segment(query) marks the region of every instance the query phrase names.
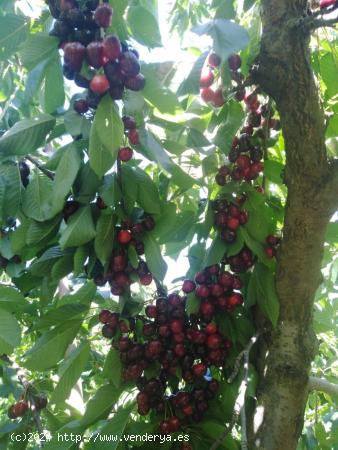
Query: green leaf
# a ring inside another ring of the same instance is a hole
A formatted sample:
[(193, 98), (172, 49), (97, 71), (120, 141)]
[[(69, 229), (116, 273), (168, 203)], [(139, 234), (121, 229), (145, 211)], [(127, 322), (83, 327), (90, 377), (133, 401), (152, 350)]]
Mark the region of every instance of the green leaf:
[(67, 196), (71, 189), (75, 180), (81, 165), (81, 157), (79, 151), (75, 145), (70, 144), (66, 151), (63, 153), (59, 163), (57, 167), (53, 184), (52, 203), (52, 209), (54, 214), (58, 213), (63, 209), (65, 197)]
[(264, 163), (264, 175), (271, 181), (276, 184), (283, 184), (283, 180), (282, 175), (284, 169), (284, 165), (277, 161), (273, 160), (266, 160)]
[(55, 127), (55, 118), (47, 114), (43, 114), (35, 117), (34, 119), (25, 119), (16, 123), (12, 128), (2, 135), (0, 139), (0, 152), (1, 156), (20, 155), (26, 155), (34, 152), (41, 146), (49, 132)]
[(26, 17), (18, 15), (10, 14), (4, 14), (0, 19), (0, 59), (2, 60), (7, 58), (17, 51), (20, 44), (26, 39), (28, 28), (28, 21)]
[(30, 350), (26, 354), (23, 362), (23, 366), (30, 370), (44, 371), (52, 368), (63, 358), (68, 347), (75, 337), (81, 325), (82, 321), (76, 320), (68, 321), (41, 335)]
[(95, 248), (95, 252), (103, 267), (109, 259), (112, 253), (113, 248), (114, 236), (114, 229), (116, 221), (116, 218), (114, 214), (110, 213), (111, 214), (101, 214), (98, 220), (96, 228), (96, 235), (94, 244)]
[(214, 143), (221, 149), (224, 154), (228, 154), (231, 148), (232, 141), (234, 136), (242, 125), (244, 117), (244, 113), (242, 108), (239, 102), (233, 101), (229, 101), (226, 106), (227, 113), (226, 118), (219, 127), (215, 136)]
[(156, 184), (152, 180), (146, 172), (138, 168), (131, 168), (127, 166), (122, 166), (122, 179), (124, 175), (129, 183), (133, 180), (135, 180), (137, 184), (137, 200), (140, 206), (147, 212), (151, 214), (160, 214), (160, 202), (159, 195)]
[(257, 294), (257, 302), (264, 315), (270, 320), (274, 327), (276, 327), (278, 319), (279, 313), (279, 302), (276, 291), (275, 284), (275, 277), (274, 273), (262, 264), (257, 264), (255, 268), (256, 276), (255, 278), (258, 291)]
[(319, 61), (320, 67), (320, 74), (323, 79), (327, 89), (326, 92), (328, 97), (330, 98), (336, 95), (338, 90), (337, 69), (337, 62), (335, 58), (333, 53), (330, 52), (321, 57)]
[(87, 246), (84, 245), (77, 248), (74, 255), (73, 270), (74, 277), (75, 276), (77, 276), (84, 272), (84, 270), (85, 262), (88, 256), (88, 250)]
[[(224, 432), (224, 425), (210, 420), (206, 421), (203, 421), (202, 425), (201, 426), (201, 430), (214, 441), (223, 436)], [(238, 450), (238, 447), (236, 442), (232, 436), (228, 434), (222, 441), (222, 446), (227, 450)]]
[(1, 310), (5, 310), (9, 312), (16, 312), (25, 308), (28, 304), (24, 297), (18, 290), (13, 288), (14, 287), (0, 285), (0, 306)]
[(227, 250), (227, 246), (225, 242), (218, 237), (214, 239), (211, 245), (208, 249), (203, 263), (203, 267), (207, 267), (211, 265), (220, 263), (220, 262), (224, 256)]
[(161, 36), (157, 19), (149, 10), (140, 5), (133, 5), (128, 9), (127, 20), (134, 38), (141, 44), (151, 48), (158, 47), (162, 46), (161, 40)]
[(50, 62), (47, 66), (45, 72), (44, 100), (44, 109), (46, 113), (52, 113), (59, 108), (63, 106), (65, 100), (64, 81), (60, 57), (57, 51), (55, 51), (55, 55), (52, 57)]
[(54, 236), (59, 226), (61, 219), (62, 218), (58, 216), (51, 220), (43, 222), (39, 222), (32, 220), (29, 225), (25, 238), (27, 245), (38, 245), (42, 242)]
[(206, 51), (200, 55), (194, 64), (189, 74), (185, 80), (181, 84), (178, 89), (177, 94), (179, 96), (183, 96), (189, 94), (199, 94), (200, 88), (200, 82), (201, 74), (204, 64), (209, 52)]
[(28, 70), (31, 70), (38, 64), (42, 61), (50, 57), (50, 55), (56, 51), (59, 44), (59, 40), (55, 37), (49, 36), (48, 34), (40, 33), (30, 34), (27, 40), (22, 44), (20, 52), (22, 63), (26, 66)]
[(34, 261), (30, 268), (31, 273), (36, 276), (40, 277), (47, 276), (50, 274), (52, 268), (56, 261), (62, 257), (64, 253), (59, 246), (55, 246), (48, 249), (41, 257)]
[(97, 131), (92, 126), (90, 136), (89, 153), (89, 157), (90, 165), (98, 177), (102, 177), (114, 164), (115, 160), (111, 154), (103, 145), (100, 139)]
[(67, 304), (53, 309), (44, 314), (41, 318), (36, 321), (31, 329), (33, 330), (37, 330), (50, 327), (62, 323), (66, 321), (77, 319), (80, 317), (84, 317), (85, 313), (89, 310), (89, 305), (81, 304), (77, 304)]
[[(135, 408), (134, 404), (128, 406), (121, 408), (121, 406), (109, 421), (96, 433), (98, 434), (93, 434), (93, 442), (89, 443), (85, 446), (85, 449), (90, 450), (115, 450), (119, 446), (121, 437), (125, 430), (126, 425), (130, 421), (131, 411)], [(109, 436), (114, 436), (114, 440), (109, 440)]]
[(65, 401), (69, 397), (71, 390), (77, 381), (80, 377), (88, 361), (90, 352), (90, 346), (88, 342), (85, 342), (75, 349), (68, 355), (60, 366), (59, 371), (59, 380), (53, 391), (50, 401), (51, 404), (59, 404)]
[(102, 375), (106, 379), (112, 383), (118, 388), (120, 387), (122, 379), (122, 365), (119, 351), (115, 349), (111, 348), (105, 360)]
[(59, 299), (58, 303), (58, 307), (61, 307), (62, 305), (71, 304), (84, 304), (88, 306), (92, 301), (96, 293), (96, 285), (91, 281), (89, 281), (80, 288), (75, 294), (69, 295), (65, 295)]
[(14, 316), (10, 313), (4, 309), (0, 309), (0, 354), (11, 354), (14, 348), (18, 346), (21, 341), (21, 331), (18, 323)]
[(26, 216), (40, 222), (48, 220), (55, 215), (52, 211), (51, 203), (51, 199), (53, 192), (53, 182), (43, 174), (37, 171), (36, 171), (33, 177), (25, 191), (23, 198), (22, 208)]
[(225, 61), (231, 53), (235, 53), (244, 48), (249, 42), (249, 36), (246, 30), (241, 26), (229, 20), (223, 19), (216, 19), (211, 22), (193, 28), (192, 31), (200, 36), (206, 34), (210, 36), (213, 40), (213, 50)]
[(113, 173), (105, 176), (102, 185), (99, 190), (99, 194), (102, 198), (107, 206), (111, 206), (113, 207), (117, 205), (121, 198), (121, 193), (117, 178), (117, 174)]
[(86, 410), (83, 417), (80, 422), (81, 426), (87, 427), (99, 420), (104, 419), (108, 416), (111, 411), (113, 406), (119, 398), (121, 392), (115, 386), (111, 384), (106, 385), (102, 386), (98, 389), (93, 397), (88, 401), (87, 405)]
[(98, 176), (103, 176), (106, 171), (113, 165), (117, 157), (117, 152), (123, 141), (124, 129), (122, 120), (120, 117), (118, 110), (109, 94), (107, 94), (100, 102), (95, 114), (94, 122), (91, 128), (89, 148), (90, 165)]
[(91, 127), (91, 123), (89, 119), (84, 115), (78, 114), (72, 107), (64, 114), (64, 124), (65, 130), (63, 134), (66, 132), (73, 136), (82, 136), (83, 139), (89, 139)]
[(129, 261), (134, 269), (138, 269), (137, 268), (139, 264), (139, 260), (138, 255), (134, 246), (133, 245), (129, 245), (128, 248), (128, 257)]
[(71, 253), (67, 253), (58, 260), (54, 265), (52, 269), (51, 276), (53, 281), (56, 281), (60, 280), (68, 275), (72, 272), (73, 268), (73, 254)]
[(187, 295), (186, 308), (186, 312), (189, 316), (192, 314), (196, 314), (199, 310), (201, 301), (196, 296), (194, 293), (191, 293)]
[(156, 140), (153, 134), (149, 132), (144, 129), (140, 129), (139, 132), (140, 140), (142, 148), (142, 153), (149, 159), (157, 163), (161, 167), (165, 170), (172, 175), (171, 181), (175, 184), (179, 186), (184, 189), (189, 189), (194, 184), (198, 182), (182, 170), (179, 166), (175, 164), (167, 154), (160, 143)]
[(145, 255), (148, 267), (152, 274), (160, 281), (164, 279), (167, 269), (167, 265), (162, 256), (159, 244), (155, 240), (151, 234), (152, 233), (146, 233), (143, 237), (143, 241), (145, 249)]
[(161, 64), (156, 64), (142, 64), (142, 72), (146, 79), (146, 83), (144, 89), (142, 90), (142, 94), (147, 101), (156, 108), (162, 113), (167, 113), (172, 114), (179, 113), (182, 109), (176, 95), (169, 89), (161, 83), (165, 76), (159, 79), (159, 72), (161, 69)]
[(96, 234), (90, 207), (80, 207), (69, 219), (67, 225), (62, 234), (59, 242), (62, 248), (77, 247), (82, 245), (88, 242), (94, 238)]
[(14, 165), (9, 163), (5, 163), (0, 165), (0, 175), (2, 190), (2, 198), (0, 201), (0, 206), (2, 204), (2, 212), (0, 207), (0, 217), (6, 218), (9, 216), (15, 217), (17, 215), (19, 207), (20, 207), (23, 199), (24, 190), (21, 183), (20, 173), (18, 167), (18, 165)]

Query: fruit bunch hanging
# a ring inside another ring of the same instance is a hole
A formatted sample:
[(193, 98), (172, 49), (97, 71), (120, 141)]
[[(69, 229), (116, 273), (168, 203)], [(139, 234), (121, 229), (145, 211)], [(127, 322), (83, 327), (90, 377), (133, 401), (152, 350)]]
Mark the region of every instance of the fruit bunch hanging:
[[(142, 90), (145, 85), (145, 78), (140, 72), (139, 54), (135, 49), (119, 39), (118, 36), (104, 33), (111, 25), (113, 14), (113, 10), (108, 2), (91, 1), (81, 2), (74, 0), (48, 1), (51, 14), (56, 19), (50, 34), (59, 38), (64, 60), (63, 71), (65, 77), (70, 80), (74, 80), (76, 85), (87, 90), (87, 94), (74, 102), (74, 109), (80, 114), (85, 114), (91, 109), (96, 110), (102, 96), (108, 92), (113, 100), (122, 100), (125, 88), (136, 92)], [(135, 145), (138, 143), (138, 136), (135, 120), (126, 118), (125, 129), (131, 143)], [(120, 152), (121, 161), (128, 161), (132, 154), (131, 149), (123, 148)]]
[(221, 231), (219, 233), (220, 238), (226, 242), (226, 243), (231, 244), (235, 242), (237, 237), (236, 233), (239, 227), (247, 223), (248, 219), (248, 214), (246, 210), (242, 208), (242, 203), (245, 198), (243, 197), (234, 198), (228, 201), (226, 198), (221, 197), (212, 202), (214, 213), (214, 226)]
[[(144, 315), (122, 318), (118, 313), (103, 309), (99, 315), (99, 321), (104, 324), (102, 330), (103, 336), (112, 340), (112, 346), (118, 351), (123, 367), (123, 378), (125, 382), (134, 382), (139, 391), (136, 397), (139, 415), (146, 415), (152, 410), (159, 415), (161, 433), (175, 432), (189, 423), (201, 421), (208, 408), (208, 402), (216, 395), (219, 383), (213, 375), (219, 376), (219, 369), (224, 367), (232, 343), (219, 329), (221, 318), (218, 312), (231, 313), (243, 303), (240, 278), (227, 270), (220, 264), (211, 266), (196, 274), (195, 280), (185, 280), (182, 287), (183, 296), (178, 293), (158, 297), (155, 302), (146, 306)], [(189, 316), (186, 311), (187, 294), (195, 293), (199, 305), (195, 313)]]
[(10, 419), (15, 419), (24, 416), (31, 411), (39, 411), (46, 408), (48, 402), (47, 397), (43, 394), (34, 394), (26, 399), (24, 394), (21, 399), (15, 403), (10, 406), (7, 413)]
[[(138, 280), (142, 286), (148, 286), (153, 282), (153, 277), (146, 263), (141, 257), (144, 253), (144, 245), (142, 241), (142, 236), (146, 233), (153, 230), (155, 226), (155, 222), (151, 215), (142, 213), (138, 210), (135, 219), (122, 220), (121, 224), (115, 225), (115, 239), (112, 254), (108, 266), (105, 271), (98, 260), (93, 272), (94, 280), (97, 286), (103, 286), (109, 282), (112, 294), (118, 296), (128, 292), (131, 284)], [(97, 202), (101, 208), (105, 208), (104, 202), (99, 198)]]

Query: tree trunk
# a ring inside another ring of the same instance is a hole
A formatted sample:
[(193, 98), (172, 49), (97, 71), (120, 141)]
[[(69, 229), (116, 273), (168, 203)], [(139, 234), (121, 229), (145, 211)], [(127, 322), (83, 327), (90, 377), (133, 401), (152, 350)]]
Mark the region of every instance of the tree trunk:
[(288, 192), (282, 243), (277, 258), (276, 287), (280, 303), (280, 315), (277, 328), (264, 335), (259, 342), (257, 365), (260, 380), (257, 393), (257, 403), (250, 419), (249, 434), (249, 449), (290, 450), (296, 449), (303, 425), (303, 419), (308, 393), (308, 380), (310, 365), (316, 351), (316, 340), (312, 327), (312, 312), (315, 293), (321, 281), (321, 265), (326, 227), (334, 209), (334, 195), (332, 191), (337, 189), (336, 169), (328, 162), (325, 144), (325, 122), (309, 61), (309, 30), (298, 23), (306, 14), (307, 1), (303, 0), (262, 0), (263, 33), (260, 53), (253, 76), (262, 89), (274, 99), (280, 115), (285, 144), (286, 160), (285, 180)]

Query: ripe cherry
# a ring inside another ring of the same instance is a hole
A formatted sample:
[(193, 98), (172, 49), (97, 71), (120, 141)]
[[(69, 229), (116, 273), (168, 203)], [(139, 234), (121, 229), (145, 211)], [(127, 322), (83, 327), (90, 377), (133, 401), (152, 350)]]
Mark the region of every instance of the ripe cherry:
[(279, 244), (280, 240), (280, 238), (278, 236), (270, 235), (268, 236), (267, 236), (266, 240), (267, 244), (271, 246), (275, 246)]
[(152, 318), (156, 318), (157, 316), (157, 307), (154, 305), (148, 305), (145, 310), (147, 317)]
[(165, 434), (169, 434), (171, 430), (171, 427), (169, 422), (165, 420), (160, 423), (160, 429), (161, 433)]
[(108, 28), (111, 24), (113, 11), (111, 7), (108, 3), (101, 3), (96, 9), (94, 13), (94, 19), (96, 23), (99, 27), (106, 28)]
[(202, 72), (200, 80), (200, 87), (203, 88), (208, 88), (212, 85), (214, 81), (214, 77), (213, 72), (209, 70), (210, 71)]
[(172, 432), (178, 431), (178, 430), (180, 427), (180, 421), (178, 417), (174, 416), (173, 416), (168, 419), (168, 420), (170, 428), (170, 431), (174, 431)]
[(216, 323), (212, 322), (213, 323), (209, 323), (206, 327), (205, 330), (208, 335), (211, 335), (217, 333), (217, 327)]
[(78, 73), (81, 69), (82, 65), (86, 52), (86, 50), (84, 46), (78, 42), (70, 42), (65, 45), (64, 50), (64, 61), (67, 66), (68, 67), (74, 71)]
[(220, 335), (216, 334), (211, 334), (213, 335), (208, 336), (207, 341), (207, 347), (210, 349), (216, 349), (220, 347), (222, 343), (222, 339)]
[(196, 377), (202, 377), (206, 374), (207, 370), (207, 368), (205, 364), (203, 363), (199, 363), (194, 365), (193, 365), (192, 369), (193, 373)]
[(86, 113), (89, 109), (89, 107), (88, 102), (84, 99), (79, 99), (74, 102), (74, 110), (80, 114), (82, 114)]
[(225, 102), (223, 94), (223, 92), (222, 88), (218, 88), (214, 93), (214, 97), (212, 100), (212, 102), (213, 106), (218, 107), (219, 107), (223, 106)]
[(233, 54), (228, 57), (228, 64), (230, 69), (234, 71), (238, 70), (241, 66), (241, 59), (239, 55), (237, 54)]
[(118, 37), (113, 35), (108, 35), (103, 41), (103, 54), (105, 58), (109, 61), (113, 61), (119, 58), (120, 58), (122, 50), (121, 45), (121, 43)]
[(147, 286), (151, 284), (153, 280), (152, 274), (148, 273), (150, 274), (146, 274), (140, 277), (140, 282), (143, 286)]
[(140, 143), (139, 138), (139, 134), (137, 130), (135, 129), (130, 129), (128, 133), (128, 138), (131, 145), (138, 145)]
[(140, 71), (140, 64), (138, 60), (138, 59), (133, 52), (129, 51), (123, 53), (120, 59), (120, 69), (123, 75), (127, 77), (135, 77)]
[(182, 291), (185, 293), (190, 293), (194, 291), (196, 287), (194, 281), (190, 280), (185, 280), (183, 283), (182, 287)]
[(201, 285), (197, 287), (195, 291), (196, 296), (202, 298), (207, 298), (209, 296), (210, 292), (208, 286), (204, 285)]
[(186, 416), (188, 417), (193, 415), (193, 407), (191, 405), (187, 405), (182, 408), (182, 413)]
[(229, 217), (226, 224), (229, 229), (235, 231), (240, 225), (240, 220), (234, 217)]
[(265, 249), (265, 253), (268, 258), (273, 258), (275, 255), (275, 251), (273, 247), (266, 247)]
[(108, 310), (102, 310), (99, 314), (99, 316), (98, 317), (100, 322), (104, 324), (108, 323), (109, 318), (111, 314), (112, 313)]
[(109, 82), (106, 76), (104, 75), (95, 75), (91, 81), (90, 84), (90, 89), (96, 94), (101, 95), (108, 91), (109, 87)]
[(101, 41), (93, 41), (87, 46), (86, 51), (86, 58), (89, 65), (97, 69), (103, 66), (103, 45)]
[(127, 244), (131, 241), (132, 237), (131, 232), (128, 230), (120, 230), (117, 237), (119, 243), (125, 245)]
[(119, 149), (118, 156), (121, 161), (125, 162), (129, 161), (132, 158), (133, 154), (133, 150), (129, 147), (123, 147)]
[(222, 273), (221, 273), (218, 278), (219, 283), (225, 287), (230, 288), (234, 285), (233, 284), (234, 277), (230, 272), (226, 271)]
[(244, 169), (249, 167), (250, 165), (250, 160), (249, 156), (245, 155), (240, 155), (237, 159), (236, 161), (237, 167), (241, 168), (239, 169)]
[(214, 100), (215, 96), (215, 92), (210, 88), (205, 88), (200, 91), (201, 98), (207, 103), (211, 102)]
[(126, 88), (133, 91), (140, 91), (144, 89), (146, 81), (144, 76), (140, 73), (136, 75), (137, 76), (127, 78), (125, 79), (125, 83), (124, 83)]
[(170, 330), (174, 333), (178, 333), (182, 332), (183, 328), (183, 323), (181, 321), (177, 320), (173, 320), (170, 324)]
[(220, 63), (221, 65), (221, 60), (220, 56), (215, 53), (211, 53), (208, 58), (208, 64), (212, 67), (214, 68), (219, 67)]

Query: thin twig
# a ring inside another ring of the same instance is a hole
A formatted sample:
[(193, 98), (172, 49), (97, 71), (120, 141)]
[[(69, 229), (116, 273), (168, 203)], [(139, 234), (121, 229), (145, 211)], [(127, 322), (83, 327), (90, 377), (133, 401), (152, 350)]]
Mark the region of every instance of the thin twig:
[(246, 450), (248, 449), (246, 425), (245, 404), (245, 398), (248, 384), (249, 374), (249, 358), (251, 349), (258, 339), (262, 332), (257, 332), (250, 340), (244, 350), (240, 353), (235, 362), (235, 369), (227, 381), (230, 383), (235, 379), (239, 372), (241, 359), (244, 357), (244, 377), (240, 386), (239, 393), (235, 403), (233, 415), (230, 423), (218, 439), (213, 444), (210, 448), (210, 450), (215, 450), (222, 444), (224, 440), (231, 432), (239, 416), (241, 417), (241, 430), (242, 434), (241, 441), (241, 446), (242, 450)]
[(308, 386), (308, 390), (311, 391), (315, 390), (316, 391), (320, 391), (336, 397), (338, 396), (338, 384), (335, 384), (330, 382), (325, 379), (324, 379), (311, 376), (309, 378)]
[(24, 157), (39, 169), (39, 170), (49, 178), (52, 180), (54, 180), (55, 174), (49, 170), (43, 167), (36, 159), (29, 155), (28, 155)]

